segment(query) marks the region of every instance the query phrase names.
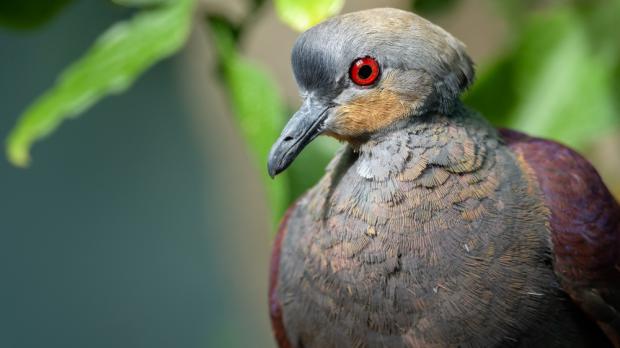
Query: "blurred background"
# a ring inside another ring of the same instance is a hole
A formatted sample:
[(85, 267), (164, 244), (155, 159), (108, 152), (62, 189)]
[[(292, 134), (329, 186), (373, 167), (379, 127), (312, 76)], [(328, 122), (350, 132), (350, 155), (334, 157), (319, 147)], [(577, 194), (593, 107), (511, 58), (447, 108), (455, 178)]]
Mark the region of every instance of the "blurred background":
[(620, 1), (417, 0), (322, 0), (306, 1), (278, 0), (102, 0), (0, 1), (0, 135), (6, 139), (6, 160), (0, 161), (0, 309), (0, 347), (273, 347), (268, 318), (267, 281), (270, 245), (276, 222), (288, 203), (320, 178), (324, 166), (339, 144), (327, 138), (311, 144), (286, 174), (272, 181), (266, 177), (266, 153), (287, 118), (300, 103), (289, 63), (290, 50), (299, 31), (335, 13), (384, 6), (413, 10), (453, 33), (466, 44), (478, 67), (478, 81), (463, 99), (494, 122), (560, 141), (576, 148), (593, 162), (610, 188), (620, 198), (620, 30)]

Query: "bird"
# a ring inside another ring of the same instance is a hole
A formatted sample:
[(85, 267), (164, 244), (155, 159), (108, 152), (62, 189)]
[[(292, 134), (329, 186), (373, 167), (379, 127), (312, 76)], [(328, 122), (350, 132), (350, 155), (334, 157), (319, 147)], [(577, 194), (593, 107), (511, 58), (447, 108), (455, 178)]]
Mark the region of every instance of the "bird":
[(559, 143), (507, 129), (496, 129), (482, 115), (465, 105), (460, 96), (474, 82), (474, 65), (463, 44), (442, 28), (413, 13), (388, 7), (344, 14), (327, 19), (302, 33), (293, 46), (291, 57), (293, 72), (303, 101), (273, 145), (268, 158), (268, 173), (273, 177), (285, 170), (302, 150), (319, 135), (332, 136), (343, 143), (317, 184), (295, 201), (283, 217), (274, 242), (269, 279), (269, 309), (274, 337), (280, 347), (620, 347), (620, 207), (592, 165), (575, 151)]

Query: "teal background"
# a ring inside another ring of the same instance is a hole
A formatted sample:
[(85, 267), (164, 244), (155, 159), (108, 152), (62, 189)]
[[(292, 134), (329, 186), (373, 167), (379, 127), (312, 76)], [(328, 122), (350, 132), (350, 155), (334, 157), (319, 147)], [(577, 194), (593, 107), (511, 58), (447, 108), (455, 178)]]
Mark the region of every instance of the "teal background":
[[(0, 167), (0, 348), (55, 347), (177, 347), (266, 346), (272, 343), (267, 323), (266, 295), (260, 292), (252, 300), (255, 308), (243, 302), (244, 294), (236, 290), (235, 278), (249, 279), (242, 273), (254, 270), (237, 263), (223, 245), (231, 228), (229, 216), (244, 217), (222, 201), (227, 196), (215, 187), (211, 167), (221, 165), (209, 152), (203, 151), (179, 91), (177, 70), (179, 56), (162, 62), (146, 73), (128, 93), (103, 100), (78, 121), (70, 121), (33, 151), (36, 161), (29, 169), (17, 169), (1, 159)], [(29, 32), (14, 32), (0, 28), (0, 138), (5, 138), (20, 112), (38, 94), (47, 88), (63, 68), (82, 54), (100, 32), (119, 19), (128, 17), (132, 12), (105, 2), (80, 1), (69, 7), (43, 29)], [(261, 236), (255, 246), (261, 250), (251, 257), (263, 273), (255, 274), (258, 289), (266, 288), (268, 233), (262, 229), (249, 237)]]

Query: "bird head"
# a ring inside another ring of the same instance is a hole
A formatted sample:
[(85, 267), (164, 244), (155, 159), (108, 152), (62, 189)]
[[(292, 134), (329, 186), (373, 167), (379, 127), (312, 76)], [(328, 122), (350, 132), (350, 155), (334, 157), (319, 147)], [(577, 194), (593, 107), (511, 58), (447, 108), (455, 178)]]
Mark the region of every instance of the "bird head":
[(396, 9), (382, 8), (351, 13), (331, 18), (309, 29), (298, 38), (292, 51), (292, 67), (303, 101), (301, 107), (291, 118), (270, 151), (268, 163), (269, 174), (273, 177), (287, 168), (306, 145), (322, 133), (353, 144), (360, 144), (378, 134), (383, 134), (406, 124), (409, 119), (433, 112), (448, 114), (458, 100), (460, 93), (470, 85), (474, 76), (473, 63), (466, 53), (463, 44), (443, 29), (412, 13)]

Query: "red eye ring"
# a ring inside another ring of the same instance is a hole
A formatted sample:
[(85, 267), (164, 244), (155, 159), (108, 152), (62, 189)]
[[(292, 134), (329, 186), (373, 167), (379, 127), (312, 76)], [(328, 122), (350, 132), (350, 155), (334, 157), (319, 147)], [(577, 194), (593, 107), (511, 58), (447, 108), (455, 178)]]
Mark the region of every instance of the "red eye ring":
[(373, 58), (368, 56), (354, 60), (349, 71), (349, 75), (352, 81), (356, 84), (362, 86), (367, 86), (373, 84), (378, 78), (380, 74), (380, 67), (378, 62)]

